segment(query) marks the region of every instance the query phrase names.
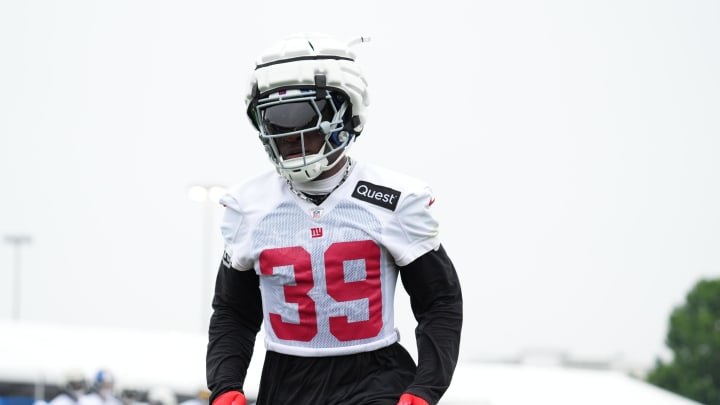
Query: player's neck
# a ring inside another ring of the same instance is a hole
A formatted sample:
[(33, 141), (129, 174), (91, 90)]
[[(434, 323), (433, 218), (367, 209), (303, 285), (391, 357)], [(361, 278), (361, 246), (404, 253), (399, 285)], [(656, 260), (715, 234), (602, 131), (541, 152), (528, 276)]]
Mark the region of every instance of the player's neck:
[(297, 190), (304, 193), (311, 194), (320, 195), (329, 193), (339, 186), (339, 185), (348, 175), (352, 165), (352, 160), (348, 157), (342, 157), (345, 161), (337, 165), (332, 169), (337, 169), (333, 174), (328, 177), (304, 183), (299, 183), (293, 182), (293, 187)]

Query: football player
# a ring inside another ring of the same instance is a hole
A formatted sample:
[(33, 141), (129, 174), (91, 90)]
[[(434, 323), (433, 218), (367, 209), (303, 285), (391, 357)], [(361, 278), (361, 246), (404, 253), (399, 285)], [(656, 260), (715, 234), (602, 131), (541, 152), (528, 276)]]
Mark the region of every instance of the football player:
[(49, 405), (78, 405), (79, 401), (85, 394), (87, 390), (87, 380), (82, 369), (68, 369), (63, 377), (64, 383), (62, 389), (49, 403)]
[[(232, 188), (220, 201), (225, 207), (221, 230), (226, 245), (216, 282), (207, 353), (207, 377), (211, 405), (246, 405), (243, 387), (257, 334), (263, 324), (266, 350), (257, 400), (258, 405), (315, 405), (346, 404), (419, 405), (436, 404), (450, 384), (458, 358), (462, 321), (462, 292), (456, 271), (441, 242), (432, 206), (434, 198), (430, 187), (415, 178), (351, 158), (347, 151), (364, 130), (368, 99), (367, 84), (351, 43), (344, 43), (322, 34), (302, 33), (289, 36), (264, 52), (256, 64), (246, 99), (247, 115), (275, 169)], [(409, 297), (416, 321), (417, 363), (400, 343), (394, 323), (394, 296), (398, 274)]]
[(80, 405), (123, 405), (122, 400), (116, 396), (115, 389), (115, 385), (116, 383), (114, 374), (110, 370), (104, 369), (98, 370), (88, 393), (81, 398)]

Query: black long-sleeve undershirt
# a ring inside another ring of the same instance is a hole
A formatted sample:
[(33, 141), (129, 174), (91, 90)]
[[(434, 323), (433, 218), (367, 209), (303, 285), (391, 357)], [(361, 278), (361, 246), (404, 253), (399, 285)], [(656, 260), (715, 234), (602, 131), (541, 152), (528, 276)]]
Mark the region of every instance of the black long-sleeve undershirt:
[(212, 305), (214, 310), (210, 323), (206, 363), (206, 375), (208, 387), (211, 392), (210, 403), (219, 395), (230, 390), (243, 391), (243, 386), (254, 348), (255, 340), (262, 322), (262, 303), (260, 293), (258, 275), (253, 271), (237, 271), (222, 263), (218, 272)]
[(442, 246), (438, 250), (427, 253), (406, 266), (400, 268), (401, 281), (411, 300), (411, 307), (418, 324), (415, 330), (418, 350), (418, 366), (415, 379), (406, 391), (424, 398), (431, 404), (436, 403), (448, 388), (457, 363), (463, 317), (462, 294), (459, 279), (454, 266)]

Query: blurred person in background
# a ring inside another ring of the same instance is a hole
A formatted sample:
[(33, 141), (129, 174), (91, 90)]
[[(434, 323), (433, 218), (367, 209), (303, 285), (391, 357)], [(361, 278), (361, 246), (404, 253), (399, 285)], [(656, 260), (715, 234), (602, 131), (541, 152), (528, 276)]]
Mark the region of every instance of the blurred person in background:
[(157, 386), (152, 388), (148, 391), (147, 398), (147, 405), (177, 405), (177, 397), (174, 391), (168, 387), (164, 386)]
[(210, 393), (207, 389), (203, 388), (197, 391), (195, 397), (186, 400), (179, 403), (179, 405), (208, 405)]
[(127, 405), (145, 404), (145, 400), (147, 393), (141, 389), (133, 388), (126, 388), (120, 391), (120, 398), (123, 403)]
[(71, 369), (66, 372), (63, 381), (62, 391), (49, 402), (48, 405), (78, 405), (81, 398), (86, 394), (87, 386), (87, 380), (82, 370), (76, 369)]
[(101, 369), (96, 374), (92, 384), (87, 394), (83, 395), (80, 399), (80, 405), (123, 405), (123, 402), (116, 396), (115, 389), (115, 377), (113, 373), (106, 369)]

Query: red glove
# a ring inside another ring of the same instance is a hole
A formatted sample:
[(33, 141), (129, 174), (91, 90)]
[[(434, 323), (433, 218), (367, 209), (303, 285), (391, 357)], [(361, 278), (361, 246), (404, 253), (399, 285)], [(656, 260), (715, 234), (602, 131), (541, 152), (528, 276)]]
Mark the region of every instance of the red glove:
[[(421, 398), (414, 395), (408, 393), (404, 393), (400, 398), (398, 403), (396, 404), (399, 405), (429, 405), (428, 402)], [(214, 404), (212, 405), (216, 405), (218, 404)]]
[(213, 401), (212, 405), (246, 405), (246, 398), (242, 392), (236, 391), (227, 391), (219, 396)]

